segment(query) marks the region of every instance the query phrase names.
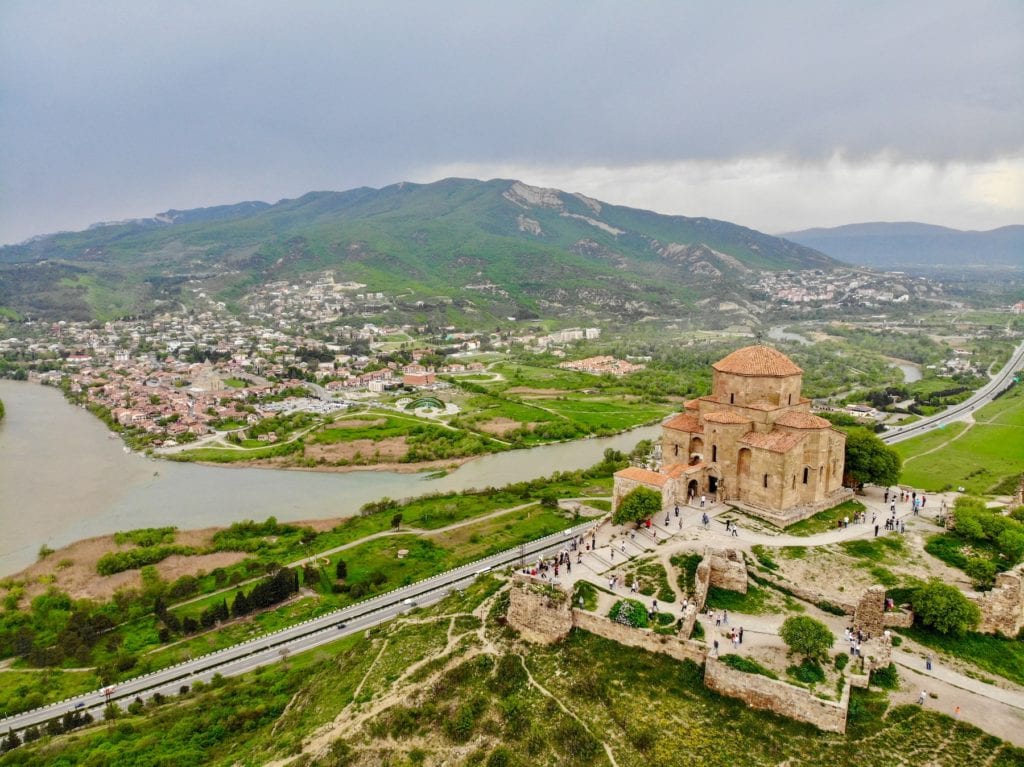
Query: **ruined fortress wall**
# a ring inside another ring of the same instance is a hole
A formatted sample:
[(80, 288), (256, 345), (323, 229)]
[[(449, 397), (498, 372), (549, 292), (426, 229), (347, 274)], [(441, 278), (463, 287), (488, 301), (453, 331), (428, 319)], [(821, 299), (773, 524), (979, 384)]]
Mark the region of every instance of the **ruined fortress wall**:
[(718, 659), (710, 657), (706, 660), (704, 682), (707, 687), (723, 695), (740, 699), (753, 708), (765, 710), (800, 721), (809, 723), (825, 731), (845, 734), (850, 685), (845, 686), (840, 701), (828, 701), (815, 697), (809, 690), (760, 675), (741, 672), (721, 663)]
[(901, 607), (896, 612), (886, 612), (884, 615), (884, 626), (888, 628), (908, 628), (912, 626), (914, 621), (914, 612)]
[(999, 633), (1009, 637), (1016, 637), (1024, 625), (1024, 574), (1019, 569), (999, 574), (991, 591), (969, 596), (981, 609), (981, 620), (977, 630), (982, 633)]
[(885, 606), (886, 590), (884, 586), (876, 584), (868, 588), (863, 594), (857, 604), (854, 614), (854, 626), (866, 632), (872, 636), (880, 636), (883, 632), (885, 624)]
[(696, 569), (695, 578), (695, 602), (699, 610), (704, 608), (708, 590), (712, 586), (746, 594), (748, 587), (748, 583), (745, 559), (742, 551), (737, 549), (719, 549), (707, 547), (702, 560)]
[(653, 652), (665, 654), (677, 660), (690, 660), (698, 664), (704, 663), (708, 647), (702, 643), (689, 640), (682, 640), (675, 636), (657, 634), (647, 630), (630, 627), (591, 613), (577, 609), (572, 609), (572, 621), (576, 627), (627, 646), (640, 648)]
[(537, 643), (548, 644), (564, 639), (571, 631), (573, 618), (567, 593), (560, 599), (554, 598), (527, 582), (518, 580), (513, 582), (510, 592), (510, 602), (507, 614), (508, 625), (517, 630), (525, 640)]
[(800, 599), (816, 604), (828, 602), (835, 605), (849, 615), (854, 615), (856, 606), (847, 602), (838, 600), (832, 595), (810, 588), (800, 586), (789, 581), (785, 581), (762, 571), (755, 573), (757, 580), (770, 584)]

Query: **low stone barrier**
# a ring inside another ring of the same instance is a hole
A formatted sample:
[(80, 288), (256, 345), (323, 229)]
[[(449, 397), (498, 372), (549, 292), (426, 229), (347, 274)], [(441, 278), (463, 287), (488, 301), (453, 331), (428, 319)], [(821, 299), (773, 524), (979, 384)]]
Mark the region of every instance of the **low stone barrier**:
[(809, 690), (761, 675), (739, 671), (724, 664), (716, 658), (708, 657), (705, 666), (704, 682), (707, 687), (723, 695), (740, 699), (753, 708), (770, 711), (795, 720), (812, 724), (822, 730), (830, 732), (845, 733), (851, 683), (845, 685), (839, 701), (829, 701), (814, 696)]
[(621, 644), (667, 655), (678, 660), (690, 660), (698, 664), (704, 663), (707, 655), (707, 646), (703, 643), (674, 636), (657, 634), (649, 630), (631, 627), (592, 613), (573, 608), (572, 613), (572, 621), (574, 626), (594, 634), (617, 642)]

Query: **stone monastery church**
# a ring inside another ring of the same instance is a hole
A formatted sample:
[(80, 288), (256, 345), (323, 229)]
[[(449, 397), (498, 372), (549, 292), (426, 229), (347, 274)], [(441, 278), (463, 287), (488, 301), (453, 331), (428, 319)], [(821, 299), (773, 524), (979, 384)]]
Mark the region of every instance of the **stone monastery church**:
[(723, 501), (780, 526), (789, 525), (852, 497), (852, 491), (842, 486), (846, 435), (832, 428), (830, 422), (810, 413), (810, 400), (801, 396), (802, 370), (779, 350), (764, 346), (751, 346), (735, 351), (713, 365), (712, 394), (685, 402), (684, 411), (666, 420), (662, 426), (662, 467), (657, 471), (631, 467), (615, 473), (614, 500), (616, 507), (624, 495), (641, 484), (661, 493), (665, 510), (705, 496), (710, 500)]

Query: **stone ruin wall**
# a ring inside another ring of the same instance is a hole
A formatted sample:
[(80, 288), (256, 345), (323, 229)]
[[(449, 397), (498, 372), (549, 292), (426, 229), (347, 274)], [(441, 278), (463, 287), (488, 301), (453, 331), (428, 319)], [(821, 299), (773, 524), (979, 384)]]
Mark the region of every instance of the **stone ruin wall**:
[(850, 684), (845, 685), (840, 701), (828, 701), (815, 697), (810, 690), (757, 674), (752, 674), (736, 670), (722, 663), (716, 658), (708, 657), (705, 667), (704, 684), (710, 689), (723, 695), (740, 699), (753, 708), (770, 711), (783, 716), (811, 724), (822, 730), (830, 732), (845, 733), (849, 698)]
[(709, 588), (713, 586), (746, 594), (748, 586), (746, 566), (743, 551), (736, 549), (718, 549), (706, 547), (704, 557), (695, 572), (695, 602), (698, 609), (703, 609)]
[(993, 590), (969, 596), (981, 609), (981, 620), (978, 627), (980, 633), (998, 633), (1008, 637), (1016, 637), (1024, 626), (1024, 567), (997, 575)]
[(530, 579), (517, 577), (513, 582), (510, 592), (510, 601), (506, 619), (509, 626), (515, 629), (528, 641), (543, 644), (550, 644), (565, 638), (573, 627), (573, 618), (570, 603), (569, 595), (561, 591), (565, 598), (555, 599), (542, 590), (557, 588), (549, 585), (542, 586)]
[(665, 654), (677, 660), (691, 660), (699, 665), (705, 662), (708, 647), (703, 643), (670, 635), (661, 635), (648, 630), (627, 626), (607, 618), (574, 608), (572, 612), (573, 626), (627, 646), (640, 648), (653, 652)]
[(854, 498), (855, 494), (851, 488), (841, 487), (822, 499), (783, 510), (768, 509), (745, 502), (739, 499), (730, 499), (729, 503), (747, 513), (770, 523), (781, 529), (809, 518), (821, 512)]
[[(838, 702), (819, 699), (809, 690), (763, 676), (737, 671), (709, 656), (707, 643), (686, 639), (696, 618), (696, 607), (689, 608), (684, 616), (683, 630), (677, 636), (661, 635), (649, 630), (630, 627), (598, 615), (571, 607), (568, 594), (561, 600), (546, 591), (556, 587), (517, 575), (512, 584), (507, 620), (526, 640), (547, 645), (565, 638), (575, 627), (624, 645), (663, 654), (681, 661), (688, 660), (705, 666), (704, 685), (720, 694), (739, 699), (753, 707), (812, 724), (823, 731), (845, 733), (850, 686), (869, 677), (852, 675)], [(862, 644), (866, 672), (888, 664), (892, 645), (885, 636)]]
[(858, 602), (853, 614), (853, 625), (874, 637), (882, 636), (885, 628), (908, 628), (913, 624), (914, 613), (902, 607), (895, 611), (885, 611), (886, 587), (877, 584), (868, 588), (863, 594)]

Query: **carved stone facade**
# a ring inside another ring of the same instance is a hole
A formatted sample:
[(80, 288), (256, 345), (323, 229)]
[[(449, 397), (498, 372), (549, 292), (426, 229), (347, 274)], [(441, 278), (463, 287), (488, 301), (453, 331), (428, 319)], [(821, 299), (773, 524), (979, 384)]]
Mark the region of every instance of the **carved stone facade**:
[(712, 394), (685, 403), (684, 412), (663, 422), (662, 467), (658, 473), (632, 467), (616, 473), (615, 503), (631, 488), (642, 484), (662, 493), (664, 507), (684, 503), (703, 495), (730, 502), (777, 525), (788, 525), (851, 497), (853, 492), (842, 487), (845, 456), (845, 435), (832, 428), (828, 421), (810, 413), (810, 400), (801, 396), (802, 370), (783, 354), (769, 347), (753, 346), (738, 350), (713, 365)]
[(1024, 572), (1020, 568), (997, 575), (993, 590), (970, 596), (981, 609), (981, 621), (977, 630), (982, 633), (998, 633), (1008, 637), (1016, 637), (1024, 625)]

